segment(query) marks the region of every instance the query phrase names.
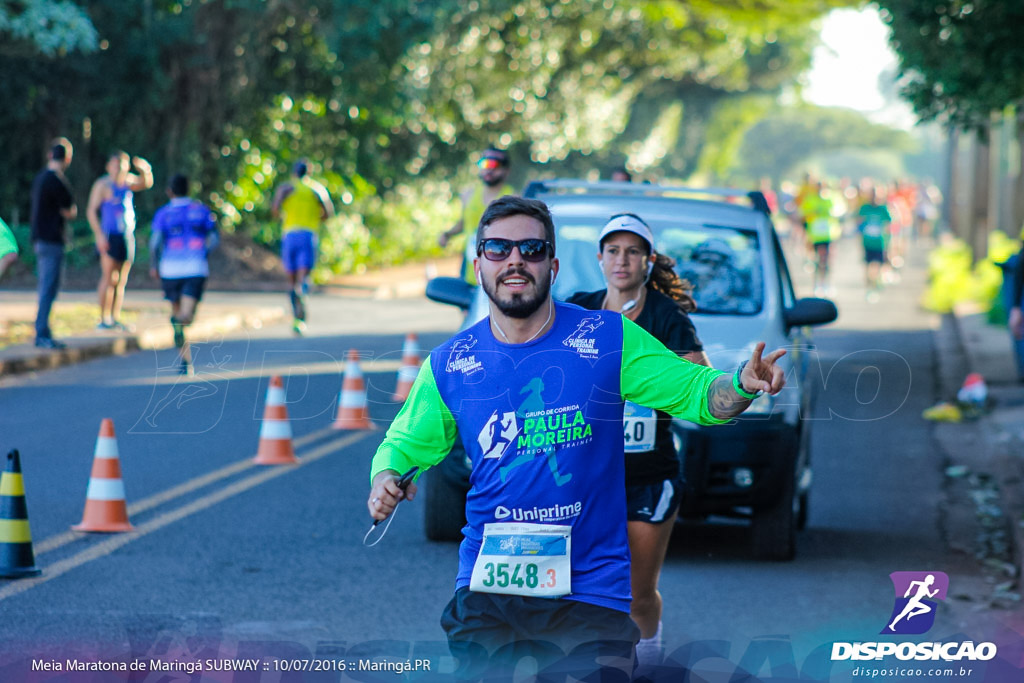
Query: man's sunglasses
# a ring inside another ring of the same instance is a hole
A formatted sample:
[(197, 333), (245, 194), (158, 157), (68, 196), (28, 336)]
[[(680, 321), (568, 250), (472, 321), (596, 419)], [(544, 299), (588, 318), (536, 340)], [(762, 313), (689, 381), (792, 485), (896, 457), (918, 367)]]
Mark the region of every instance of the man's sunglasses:
[(492, 261), (501, 261), (507, 259), (514, 248), (518, 247), (520, 254), (525, 261), (534, 263), (542, 261), (549, 256), (553, 256), (554, 250), (552, 243), (543, 239), (535, 238), (520, 240), (512, 240), (501, 238), (488, 238), (480, 241), (477, 246), (477, 255)]
[(478, 167), (482, 170), (493, 170), (498, 168), (504, 165), (498, 159), (490, 158), (481, 158), (477, 163)]

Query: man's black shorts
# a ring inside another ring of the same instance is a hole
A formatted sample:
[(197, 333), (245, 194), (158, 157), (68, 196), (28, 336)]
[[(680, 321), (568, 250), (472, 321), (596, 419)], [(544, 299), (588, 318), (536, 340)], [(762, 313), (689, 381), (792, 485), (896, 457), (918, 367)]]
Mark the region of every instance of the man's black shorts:
[(442, 613), (441, 624), (447, 635), (451, 652), (457, 658), (463, 675), (489, 669), (508, 670), (524, 657), (533, 657), (547, 670), (564, 668), (580, 674), (607, 666), (631, 672), (634, 660), (634, 648), (641, 635), (629, 613), (568, 599), (530, 597), (476, 592), (463, 587), (458, 589)]
[(123, 234), (115, 233), (107, 235), (107, 255), (113, 260), (117, 262), (133, 262), (135, 253), (135, 242), (134, 235), (127, 236)]
[(654, 524), (663, 523), (675, 513), (681, 502), (683, 487), (682, 482), (677, 479), (669, 479), (655, 484), (626, 486), (627, 502), (627, 521), (642, 521)]
[(182, 296), (187, 296), (193, 298), (197, 301), (201, 300), (205, 287), (206, 277), (190, 277), (186, 278), (177, 278), (169, 279), (163, 277), (161, 281), (165, 299), (172, 302), (176, 302), (180, 300)]
[(885, 254), (883, 250), (877, 250), (865, 249), (865, 263), (871, 263), (875, 262), (880, 263), (885, 263)]

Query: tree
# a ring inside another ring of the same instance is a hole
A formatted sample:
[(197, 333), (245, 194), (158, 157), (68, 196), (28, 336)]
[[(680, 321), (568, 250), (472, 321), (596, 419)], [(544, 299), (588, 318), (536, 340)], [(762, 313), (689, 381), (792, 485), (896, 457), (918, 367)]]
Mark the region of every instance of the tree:
[(840, 150), (870, 150), (913, 151), (916, 146), (910, 135), (904, 131), (873, 123), (856, 111), (838, 108), (826, 108), (807, 105), (780, 110), (764, 118), (751, 128), (745, 138), (739, 158), (743, 161), (735, 171), (750, 180), (768, 176), (777, 181), (788, 175), (800, 173), (799, 165), (815, 155)]
[[(189, 173), (229, 224), (271, 244), (278, 233), (268, 217), (269, 195), (297, 158), (306, 157), (346, 208), (328, 229), (324, 245), (357, 244), (384, 260), (424, 249), (462, 183), (472, 179), (466, 159), (489, 142), (510, 148), (520, 181), (538, 173), (582, 175), (629, 160), (635, 169), (684, 177), (698, 170), (722, 177), (734, 160), (739, 139), (781, 87), (807, 66), (814, 39), (813, 20), (832, 6), (852, 4), (850, 0), (492, 0), (223, 0), (215, 3), (192, 0), (81, 0), (97, 31), (97, 52), (72, 59), (41, 60), (29, 54), (0, 54), (0, 74), (9, 100), (20, 104), (0, 112), (0, 142), (16, 171), (0, 190), (0, 214), (25, 204), (26, 189), (52, 136), (68, 135), (77, 147), (71, 178), (81, 191), (101, 172), (107, 150), (122, 148), (151, 157), (160, 182), (177, 170)], [(139, 195), (143, 219), (161, 197), (156, 192)]]
[(78, 6), (67, 0), (0, 0), (0, 34), (6, 38), (0, 45), (0, 54), (40, 54), (51, 57), (75, 51), (91, 52), (97, 47), (97, 34), (87, 14)]
[(986, 125), (992, 112), (1024, 100), (1024, 41), (1021, 37), (1024, 26), (1024, 3), (1012, 0), (879, 0), (882, 18), (892, 29), (891, 43), (899, 56), (902, 91), (923, 121), (940, 119), (956, 126), (982, 128)]

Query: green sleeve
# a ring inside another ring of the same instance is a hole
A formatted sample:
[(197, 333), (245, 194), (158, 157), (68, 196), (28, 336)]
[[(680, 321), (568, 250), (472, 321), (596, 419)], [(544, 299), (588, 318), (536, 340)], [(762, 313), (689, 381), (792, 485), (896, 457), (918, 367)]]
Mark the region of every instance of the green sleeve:
[(710, 412), (708, 404), (708, 392), (713, 381), (726, 373), (680, 358), (655, 338), (623, 315), (623, 350), (620, 381), (621, 394), (623, 398), (643, 406), (663, 411), (682, 419), (699, 424), (722, 424), (730, 420), (716, 418)]
[(441, 462), (455, 444), (457, 436), (457, 427), (453, 416), (439, 393), (428, 356), (423, 362), (409, 395), (402, 408), (388, 430), (384, 440), (378, 448), (371, 464), (371, 481), (379, 472), (389, 469), (402, 473), (417, 465), (422, 470)]
[(18, 254), (18, 247), (16, 239), (13, 233), (2, 219), (0, 219), (0, 257), (13, 253)]

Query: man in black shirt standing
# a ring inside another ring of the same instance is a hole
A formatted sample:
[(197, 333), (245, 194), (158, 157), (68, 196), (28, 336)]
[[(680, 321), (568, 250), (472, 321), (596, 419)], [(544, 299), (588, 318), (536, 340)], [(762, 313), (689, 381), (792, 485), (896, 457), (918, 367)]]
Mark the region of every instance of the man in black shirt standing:
[(35, 346), (50, 349), (64, 348), (64, 343), (54, 340), (49, 325), (50, 310), (59, 290), (65, 244), (65, 222), (77, 217), (77, 207), (74, 202), (70, 186), (64, 174), (72, 159), (72, 146), (66, 138), (59, 138), (51, 149), (47, 167), (37, 175), (32, 186), (31, 229), (34, 250), (37, 258), (38, 286), (38, 311), (35, 325), (36, 331)]

